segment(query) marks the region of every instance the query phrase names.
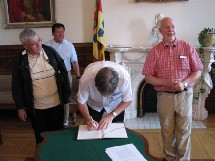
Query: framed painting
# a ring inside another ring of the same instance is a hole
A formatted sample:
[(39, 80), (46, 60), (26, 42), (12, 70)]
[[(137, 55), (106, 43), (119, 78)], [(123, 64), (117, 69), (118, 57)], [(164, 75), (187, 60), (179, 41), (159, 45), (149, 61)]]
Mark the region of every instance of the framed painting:
[(15, 28), (23, 28), (30, 27), (34, 28), (45, 27), (50, 27), (55, 21), (54, 0), (2, 0), (2, 4), (4, 23), (4, 28), (8, 29)]

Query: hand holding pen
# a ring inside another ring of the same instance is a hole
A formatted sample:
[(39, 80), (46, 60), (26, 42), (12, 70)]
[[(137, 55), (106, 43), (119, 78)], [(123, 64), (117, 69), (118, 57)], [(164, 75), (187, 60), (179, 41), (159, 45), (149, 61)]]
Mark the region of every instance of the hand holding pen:
[(98, 130), (98, 122), (97, 122), (94, 120), (93, 120), (92, 116), (91, 119), (87, 124), (89, 128), (89, 130), (92, 130), (90, 131), (94, 130)]

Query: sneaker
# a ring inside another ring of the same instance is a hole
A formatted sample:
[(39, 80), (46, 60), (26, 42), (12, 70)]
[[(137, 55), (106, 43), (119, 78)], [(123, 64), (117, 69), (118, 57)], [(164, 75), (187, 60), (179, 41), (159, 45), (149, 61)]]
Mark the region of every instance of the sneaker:
[(67, 127), (69, 123), (69, 121), (64, 121), (64, 127)]

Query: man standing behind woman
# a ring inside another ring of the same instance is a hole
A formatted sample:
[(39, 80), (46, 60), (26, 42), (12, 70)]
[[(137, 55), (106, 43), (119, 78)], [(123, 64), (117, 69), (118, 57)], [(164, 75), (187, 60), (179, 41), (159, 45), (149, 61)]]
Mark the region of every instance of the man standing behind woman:
[[(80, 74), (78, 61), (76, 52), (74, 47), (73, 44), (65, 39), (64, 40), (65, 27), (63, 24), (59, 23), (56, 23), (52, 25), (52, 36), (55, 37), (51, 40), (45, 43), (45, 44), (54, 48), (59, 54), (64, 61), (66, 68), (68, 72), (68, 75), (70, 83), (70, 88), (72, 84), (71, 66), (71, 64), (73, 68), (77, 79), (80, 79)], [(69, 108), (69, 104), (65, 104), (64, 107), (64, 126), (67, 127), (69, 122), (69, 115), (70, 111)], [(75, 124), (76, 120), (76, 113), (77, 109), (73, 108), (72, 111), (72, 119), (71, 117), (72, 124)]]
[(193, 91), (193, 87), (195, 82), (201, 75), (201, 71), (203, 67), (197, 52), (194, 47), (193, 47), (184, 41), (176, 39), (176, 32), (175, 25), (173, 19), (169, 17), (164, 17), (160, 23), (159, 30), (163, 37), (163, 41), (159, 43), (153, 48), (152, 48), (147, 57), (144, 66), (142, 74), (145, 75), (146, 82), (152, 84), (157, 92), (157, 110), (161, 126), (161, 131), (163, 143), (163, 150), (165, 157), (163, 160), (174, 161), (172, 160), (190, 161), (191, 144), (190, 135), (191, 135), (192, 117), (192, 109)]
[(42, 40), (38, 33), (30, 28), (26, 28), (20, 33), (19, 38), (25, 50), (16, 57), (13, 64), (14, 64), (12, 76), (12, 95), (15, 103), (18, 110), (18, 115), (21, 121), (25, 122), (27, 118), (31, 118), (32, 127), (35, 133), (36, 143), (37, 144), (41, 143), (43, 139), (40, 135), (43, 132), (47, 131), (51, 131), (63, 129), (63, 115), (64, 113), (63, 104), (70, 102), (70, 98), (71, 92), (69, 86), (69, 82), (66, 69), (62, 59), (57, 53), (54, 49), (42, 44)]

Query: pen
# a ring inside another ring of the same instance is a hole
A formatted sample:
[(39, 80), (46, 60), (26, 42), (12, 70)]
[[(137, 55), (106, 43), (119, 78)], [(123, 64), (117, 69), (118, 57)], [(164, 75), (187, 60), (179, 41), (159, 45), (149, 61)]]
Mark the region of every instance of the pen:
[(94, 127), (95, 128), (97, 129), (97, 125), (96, 121), (91, 117), (93, 116), (90, 117)]

